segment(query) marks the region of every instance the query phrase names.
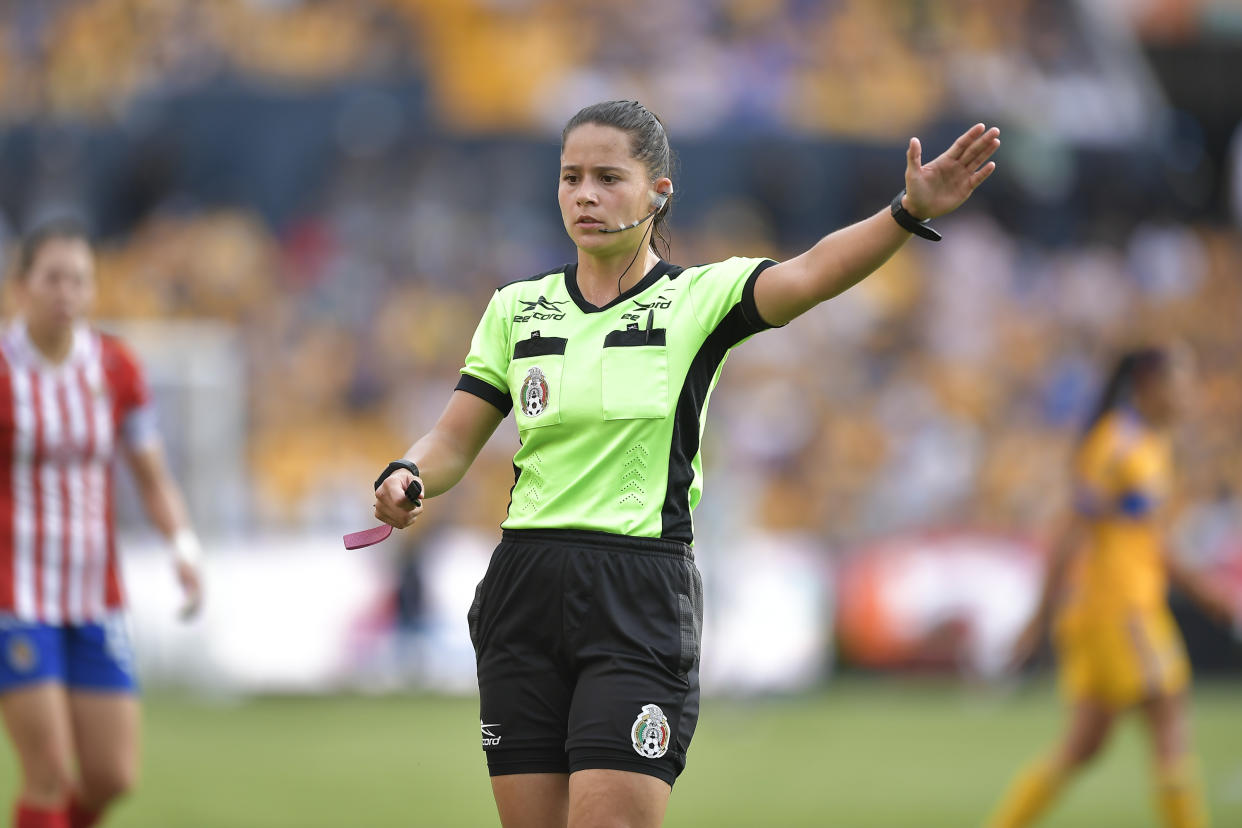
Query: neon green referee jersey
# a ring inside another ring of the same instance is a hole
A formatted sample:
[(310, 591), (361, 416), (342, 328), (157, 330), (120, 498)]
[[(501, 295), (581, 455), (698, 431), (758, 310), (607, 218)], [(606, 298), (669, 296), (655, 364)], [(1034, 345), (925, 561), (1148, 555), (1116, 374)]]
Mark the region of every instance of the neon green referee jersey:
[(683, 269), (661, 261), (639, 283), (602, 308), (587, 303), (577, 285), (575, 264), (500, 287), (494, 294), (477, 329), (457, 387), (494, 404), (504, 415), (513, 410), (522, 443), (513, 460), (516, 477), (504, 529), (577, 529), (693, 542), (692, 512), (702, 495), (701, 440), (709, 398), (730, 349), (768, 326), (755, 306), (754, 288), (758, 273), (775, 262), (767, 259), (733, 258), (722, 262)]

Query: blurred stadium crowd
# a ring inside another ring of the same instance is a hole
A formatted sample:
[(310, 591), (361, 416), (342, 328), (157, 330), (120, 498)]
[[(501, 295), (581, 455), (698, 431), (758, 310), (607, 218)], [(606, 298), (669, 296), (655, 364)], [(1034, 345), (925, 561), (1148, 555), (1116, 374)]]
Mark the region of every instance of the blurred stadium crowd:
[(565, 116), (560, 101), (639, 97), (659, 112), (679, 113), (683, 134), (772, 127), (818, 134), (902, 137), (937, 115), (982, 104), (1010, 118), (1085, 135), (1124, 129), (1136, 104), (1134, 85), (1096, 45), (1098, 30), (1127, 23), (1154, 37), (1176, 37), (1216, 11), (1228, 23), (1229, 4), (1206, 0), (1161, 0), (1143, 3), (1078, 3), (1073, 0), (884, 0), (737, 0), (670, 4), (655, 0), (616, 4), (560, 0), (47, 0), (12, 3), (0, 30), (0, 107), (7, 117), (57, 116), (120, 119), (133, 99), (146, 94), (177, 94), (226, 75), (311, 88), (349, 78), (415, 74), (425, 79), (439, 122), (459, 130), (558, 129)]
[[(30, 132), (25, 174), (0, 183), (8, 240), (40, 213), (86, 202), (103, 169), (137, 170), (124, 219), (99, 215), (101, 318), (218, 319), (233, 324), (246, 352), (253, 523), (337, 526), (341, 493), (364, 487), (376, 467), (433, 422), (452, 386), (474, 326), (493, 287), (572, 259), (553, 203), (555, 133), (577, 105), (613, 96), (639, 96), (666, 116), (683, 168), (672, 258), (683, 265), (735, 255), (791, 256), (823, 234), (882, 205), (899, 183), (903, 139), (918, 131), (930, 151), (942, 125), (988, 116), (1014, 135), (993, 191), (944, 225), (944, 244), (912, 243), (876, 277), (784, 330), (761, 335), (736, 353), (712, 404), (707, 497), (734, 471), (751, 481), (757, 526), (803, 532), (842, 547), (910, 527), (967, 526), (1035, 534), (1062, 502), (1069, 449), (1111, 353), (1140, 336), (1177, 336), (1198, 352), (1202, 389), (1187, 430), (1182, 531), (1189, 547), (1210, 558), (1238, 547), (1242, 481), (1242, 344), (1236, 316), (1242, 304), (1242, 246), (1236, 228), (1179, 212), (1178, 189), (1141, 168), (1119, 183), (1116, 169), (1090, 177), (1076, 153), (1109, 148), (1143, 167), (1160, 110), (1132, 52), (1085, 33), (1129, 19), (1148, 40), (1175, 40), (1229, 14), (1213, 2), (1080, 3), (1021, 0), (947, 3), (781, 0), (618, 5), (557, 0), (321, 0), (54, 0), (10, 4), (0, 22), (0, 119)], [(295, 207), (270, 207), (262, 178), (232, 182), (227, 198), (203, 184), (203, 154), (158, 125), (172, 106), (205, 108), (273, 90), (325, 111), (330, 151), (298, 154), (316, 136), (283, 133), (274, 149), (250, 138), (245, 106), (226, 107), (213, 135), (221, 163), (263, 152), (303, 159), (288, 172), (304, 194)], [(515, 436), (504, 432), (487, 450), (443, 518), (493, 528), (505, 511)], [(778, 132), (792, 142), (789, 155), (766, 144)]]

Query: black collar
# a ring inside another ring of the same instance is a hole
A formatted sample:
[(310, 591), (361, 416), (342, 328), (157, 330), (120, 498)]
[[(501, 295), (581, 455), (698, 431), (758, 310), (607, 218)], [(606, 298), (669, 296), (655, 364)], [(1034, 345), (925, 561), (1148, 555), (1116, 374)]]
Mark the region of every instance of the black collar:
[(576, 263), (566, 266), (564, 276), (567, 289), (575, 304), (585, 313), (595, 313), (609, 309), (621, 302), (644, 291), (670, 271), (681, 271), (677, 267), (660, 259), (642, 279), (615, 299), (603, 306), (596, 306), (588, 302), (583, 296), (579, 288), (576, 277), (577, 269)]

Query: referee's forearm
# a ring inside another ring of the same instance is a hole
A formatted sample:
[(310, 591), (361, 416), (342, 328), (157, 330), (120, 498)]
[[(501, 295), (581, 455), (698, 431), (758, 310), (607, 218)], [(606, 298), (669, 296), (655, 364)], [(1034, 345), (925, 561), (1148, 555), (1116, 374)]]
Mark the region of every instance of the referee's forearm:
[(405, 453), (404, 458), (412, 461), (418, 466), (426, 497), (432, 497), (445, 493), (460, 481), (478, 453), (465, 452), (451, 440), (433, 430), (414, 443)]
[(889, 259), (912, 235), (893, 220), (887, 208), (870, 217), (834, 232), (822, 239), (803, 255), (807, 258), (806, 271), (816, 302), (823, 302), (840, 294), (870, 275)]
[(886, 210), (826, 236), (804, 253), (770, 268), (764, 272), (756, 285), (755, 296), (758, 312), (771, 325), (783, 325), (819, 304), (836, 296), (853, 286), (880, 267), (912, 235), (897, 224)]

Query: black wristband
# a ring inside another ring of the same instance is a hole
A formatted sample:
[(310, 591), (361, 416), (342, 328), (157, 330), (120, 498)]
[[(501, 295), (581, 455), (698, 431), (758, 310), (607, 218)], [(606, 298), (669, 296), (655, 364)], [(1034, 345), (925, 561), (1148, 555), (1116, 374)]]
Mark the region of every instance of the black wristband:
[(927, 224), (927, 220), (918, 220), (905, 209), (902, 204), (902, 199), (907, 192), (903, 188), (892, 201), (890, 207), (891, 214), (896, 222), (904, 229), (922, 238), (932, 241), (940, 241), (943, 236)]
[[(385, 469), (376, 480), (373, 487), (376, 491), (390, 475), (400, 468), (410, 471), (417, 478), (421, 478), (420, 470), (414, 462), (404, 459), (398, 459), (390, 462)], [(406, 497), (412, 502), (418, 501), (421, 497), (423, 488), (416, 478), (405, 490)]]

